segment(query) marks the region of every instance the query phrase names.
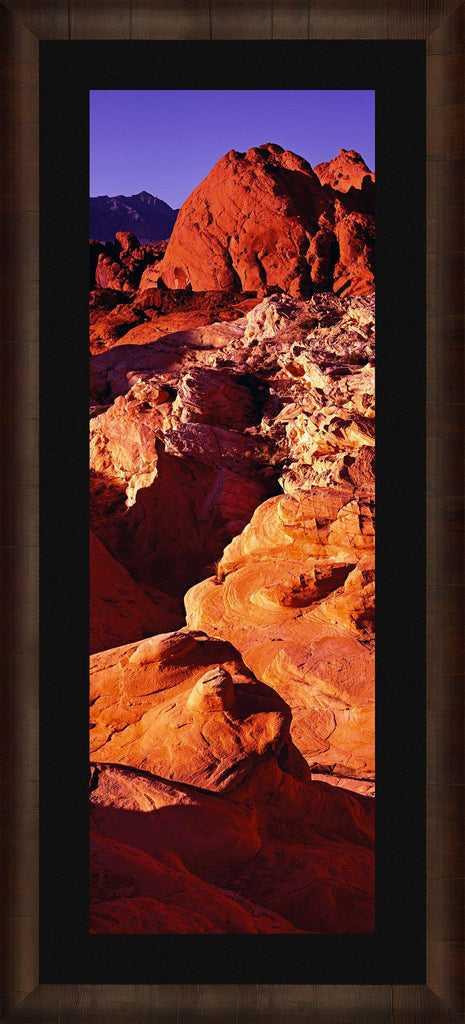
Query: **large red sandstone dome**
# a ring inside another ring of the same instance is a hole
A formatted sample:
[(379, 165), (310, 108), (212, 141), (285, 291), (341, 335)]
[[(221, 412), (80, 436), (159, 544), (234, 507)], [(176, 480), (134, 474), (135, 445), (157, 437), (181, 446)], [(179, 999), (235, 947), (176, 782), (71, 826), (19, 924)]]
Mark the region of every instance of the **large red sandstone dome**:
[(354, 161), (352, 154), (344, 163), (344, 172), (347, 179), (347, 162), (364, 172), (356, 175), (357, 188), (345, 182), (346, 191), (335, 190), (330, 173), (330, 184), (322, 184), (306, 160), (274, 144), (267, 144), (241, 153), (232, 150), (222, 157), (182, 206), (163, 259), (145, 271), (141, 281), (141, 291), (160, 282), (170, 288), (183, 288), (191, 284), (193, 291), (214, 290), (264, 292), (278, 288), (297, 296), (307, 296), (316, 291), (333, 291), (340, 296), (371, 293), (374, 289), (373, 249), (374, 245), (373, 188), (359, 187), (369, 171), (362, 160)]

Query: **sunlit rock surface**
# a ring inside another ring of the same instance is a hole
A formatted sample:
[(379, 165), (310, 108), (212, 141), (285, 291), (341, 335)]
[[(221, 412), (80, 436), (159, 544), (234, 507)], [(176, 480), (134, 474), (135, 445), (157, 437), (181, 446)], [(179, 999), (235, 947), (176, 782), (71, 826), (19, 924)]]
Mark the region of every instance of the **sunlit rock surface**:
[(340, 149), (337, 157), (330, 161), (315, 165), (314, 171), (322, 184), (328, 184), (334, 189), (340, 192), (348, 192), (350, 188), (370, 190), (376, 176), (370, 171), (362, 157), (356, 151)]
[(264, 932), (367, 932), (373, 930), (373, 801), (311, 780), (310, 772), (289, 737), (290, 709), (273, 690), (255, 680), (231, 645), (183, 630), (100, 654), (91, 658), (91, 930), (97, 932)]
[(255, 675), (275, 688), (290, 705), (293, 713), (292, 739), (312, 768), (318, 766), (343, 777), (372, 780), (374, 771), (374, 649), (373, 645), (374, 585), (372, 499), (349, 488), (333, 490), (329, 504), (325, 489), (313, 489), (275, 498), (260, 506), (248, 527), (228, 547), (218, 565), (216, 577), (196, 585), (185, 597), (188, 626), (231, 640)]
[(306, 301), (284, 296), (269, 296), (240, 320), (167, 337), (161, 345), (116, 349), (96, 358), (93, 382), (96, 403), (91, 421), (91, 521), (99, 538), (139, 585), (150, 586), (181, 598), (192, 582), (208, 577), (188, 592), (185, 602), (190, 627), (233, 641), (257, 677), (275, 688), (293, 708), (293, 737), (312, 768), (372, 790), (374, 763), (374, 297), (339, 298), (324, 294)]
[(119, 232), (113, 245), (92, 246), (90, 405), (91, 637), (91, 931), (96, 932), (291, 932), (371, 932), (374, 928), (374, 606), (375, 442), (373, 244), (373, 177), (357, 153), (346, 151), (314, 172), (299, 158), (273, 145), (224, 157), (184, 206), (168, 246), (140, 246), (131, 232)]
[[(251, 772), (258, 760), (278, 755), (289, 738), (290, 710), (275, 691), (254, 679), (228, 644), (193, 634), (181, 632), (155, 637), (134, 647), (118, 649), (93, 656), (91, 673), (92, 728), (90, 743), (92, 756), (113, 762), (118, 761), (162, 776), (216, 791), (230, 789)], [(205, 668), (206, 659), (216, 657), (223, 659)]]
[(315, 291), (333, 291), (340, 295), (368, 294), (374, 287), (374, 239), (373, 192), (357, 188), (334, 191), (331, 185), (324, 187), (307, 161), (277, 145), (269, 143), (242, 153), (232, 150), (224, 155), (181, 207), (164, 256), (157, 266), (157, 276), (170, 288), (192, 287), (194, 291), (219, 288), (225, 291), (252, 290), (262, 294), (268, 289), (277, 287), (294, 295), (308, 295)]

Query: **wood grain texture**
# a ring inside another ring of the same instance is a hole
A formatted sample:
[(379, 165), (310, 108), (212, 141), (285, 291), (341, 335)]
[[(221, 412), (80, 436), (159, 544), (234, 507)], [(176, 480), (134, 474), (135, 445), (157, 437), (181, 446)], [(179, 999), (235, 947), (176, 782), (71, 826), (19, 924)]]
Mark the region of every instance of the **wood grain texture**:
[[(3, 455), (2, 478), (17, 500), (2, 510), (3, 564), (14, 568), (13, 601), (1, 619), (8, 655), (2, 670), (10, 688), (2, 687), (2, 730), (4, 735), (3, 812), (11, 827), (2, 854), (6, 870), (3, 900), (3, 1015), (10, 1020), (48, 1024), (96, 1020), (194, 1024), (214, 1020), (244, 1024), (304, 1024), (328, 1022), (362, 1024), (451, 1024), (463, 1018), (463, 768), (463, 593), (459, 579), (463, 556), (460, 520), (463, 495), (463, 306), (463, 41), (464, 5), (452, 0), (355, 0), (313, 0), (309, 2), (195, 3), (184, 0), (70, 0), (8, 0), (0, 9), (1, 110), (0, 115), (1, 186), (0, 212), (12, 252), (2, 265), (1, 316), (8, 380), (17, 354), (26, 388), (4, 393), (2, 435), (14, 438), (12, 449)], [(31, 268), (36, 259), (38, 133), (37, 78), (38, 39), (69, 38), (412, 38), (425, 39), (428, 57), (427, 222), (429, 315), (427, 320), (428, 418), (428, 779), (427, 848), (428, 905), (428, 986), (237, 986), (138, 986), (37, 986), (37, 925), (34, 895), (37, 872), (37, 652), (35, 588), (37, 584), (36, 372), (38, 316), (37, 279)], [(18, 617), (23, 617), (25, 649), (16, 631)], [(22, 263), (31, 238), (34, 258)], [(23, 401), (16, 420), (12, 411), (17, 400)], [(24, 770), (19, 778), (20, 745)]]
[(310, 5), (308, 0), (298, 0), (298, 2), (292, 2), (292, 0), (275, 0), (271, 7), (272, 20), (271, 33), (273, 39), (293, 39), (308, 38), (309, 34), (309, 23)]
[(427, 103), (428, 107), (427, 130), (427, 162), (432, 158), (439, 160), (463, 160), (465, 155), (463, 126), (464, 120), (464, 63), (463, 58), (465, 38), (465, 8), (462, 2), (453, 11), (436, 31), (431, 34), (427, 41)]
[(428, 932), (430, 941), (433, 945), (438, 942), (464, 942), (464, 923), (463, 916), (446, 912), (447, 908), (463, 906), (464, 898), (464, 878), (446, 878), (437, 880), (434, 885), (429, 886), (427, 901)]
[(38, 40), (1, 7), (0, 130), (1, 175), (0, 220), (2, 239), (0, 284), (1, 332), (0, 370), (3, 386), (0, 419), (2, 443), (1, 473), (3, 496), (1, 504), (0, 559), (2, 585), (0, 717), (2, 728), (1, 814), (3, 918), (1, 959), (3, 1001), (10, 1009), (37, 985), (38, 917), (37, 892), (38, 832), (38, 724), (37, 597), (38, 476), (37, 469), (38, 409), (37, 379), (38, 345)]
[(178, 996), (177, 1013), (177, 1024), (189, 1024), (193, 1019), (201, 1024), (214, 1024), (219, 1020), (227, 1024), (236, 1024), (236, 1002), (237, 996), (236, 985), (187, 985), (180, 987)]
[(427, 498), (427, 585), (440, 587), (453, 585), (462, 587), (465, 576), (464, 567), (464, 554), (461, 545), (464, 516), (464, 500), (463, 495), (431, 496)]
[(266, 985), (244, 985), (237, 988), (237, 1024), (281, 1024), (284, 1013), (295, 1024), (313, 1024), (316, 1019), (314, 1013), (314, 986), (308, 985)]
[(135, 997), (134, 1024), (145, 1024), (150, 1021), (154, 1022), (158, 1020), (171, 1024), (177, 1024), (178, 1016), (178, 1009), (179, 987), (174, 985), (137, 985), (135, 989)]
[(463, 585), (463, 398), (463, 232), (464, 140), (463, 125), (465, 10), (463, 3), (454, 8), (427, 40), (427, 279), (428, 294), (427, 339), (428, 403), (427, 428), (427, 489), (428, 495), (427, 586), (427, 781), (427, 971), (428, 985), (451, 1009), (451, 1018), (464, 1015), (463, 926), (463, 812), (464, 804), (463, 769), (464, 758), (463, 709)]
[(20, 994), (14, 993), (10, 1001), (11, 1007), (5, 1019), (22, 1024), (27, 1021), (27, 1024), (58, 1024), (59, 1001), (59, 986), (43, 985), (35, 988), (32, 992)]
[(38, 282), (31, 282), (28, 289), (26, 304), (24, 300), (22, 286), (11, 286), (3, 289), (2, 300), (2, 317), (4, 317), (4, 342), (21, 341), (22, 345), (34, 344), (37, 336), (38, 312)]
[(39, 250), (38, 245), (39, 223), (38, 213), (33, 211), (23, 211), (20, 219), (16, 223), (12, 222), (11, 217), (7, 211), (3, 210), (0, 213), (0, 233), (2, 240), (2, 248), (0, 252), (0, 273), (5, 274), (10, 262), (10, 253), (14, 247), (18, 257), (15, 267), (15, 282), (24, 286), (26, 293), (31, 283), (38, 280), (38, 268)]
[[(463, 785), (444, 785), (430, 784), (427, 788), (427, 803), (428, 807), (427, 824), (427, 877), (432, 883), (434, 879), (463, 879)], [(450, 913), (455, 916), (460, 908), (450, 906), (445, 908), (445, 913)], [(443, 841), (447, 835), (447, 844)]]
[[(463, 644), (463, 606), (458, 605), (462, 597), (461, 588), (444, 587), (428, 587), (427, 618), (427, 642), (426, 646), (427, 662), (427, 671), (435, 674), (463, 674), (464, 663)], [(438, 627), (441, 622), (441, 636)]]
[(8, 954), (8, 983), (5, 987), (4, 994), (10, 1001), (16, 997), (19, 1001), (36, 987), (37, 979), (38, 918), (32, 916), (22, 917), (13, 916), (5, 919), (4, 926), (16, 955)]
[(212, 0), (211, 17), (211, 39), (270, 39), (272, 34), (272, 6), (270, 0), (253, 0), (249, 4), (248, 0), (238, 0), (234, 5), (227, 0)]
[(35, 61), (28, 60), (17, 61), (13, 59), (5, 59), (1, 61), (0, 74), (0, 91), (2, 96), (1, 119), (1, 126), (17, 128), (21, 126), (38, 123), (38, 69)]
[(461, 253), (464, 248), (464, 224), (462, 215), (465, 177), (465, 159), (430, 159), (427, 163), (427, 252), (432, 253), (440, 253), (446, 250)]
[(70, 37), (69, 3), (65, 0), (49, 0), (49, 2), (38, 4), (37, 19), (37, 35), (39, 39), (65, 39)]
[(442, 405), (432, 405), (427, 407), (427, 496), (448, 496), (453, 495), (460, 496), (463, 492), (464, 471), (463, 462), (463, 406)]
[(446, 315), (441, 317), (431, 316), (427, 318), (427, 405), (441, 405), (448, 404), (463, 405), (464, 397), (463, 382), (465, 378), (463, 335), (463, 317), (459, 315), (454, 316)]
[(59, 986), (58, 1017), (59, 1024), (79, 1024), (84, 1021), (88, 1024), (100, 1024), (104, 1018), (113, 1024), (126, 1024), (134, 1019), (135, 1007), (135, 985), (100, 985), (96, 986), (88, 985)]
[(459, 1019), (463, 1019), (465, 1006), (464, 999), (463, 964), (463, 942), (449, 940), (445, 941), (428, 943), (427, 954), (429, 966), (428, 976), (430, 988), (445, 1001), (454, 1011), (458, 1011)]
[[(464, 109), (463, 98), (449, 107), (449, 117), (444, 117), (444, 104), (432, 102), (427, 123), (427, 155), (436, 159), (463, 160), (465, 154), (463, 135), (456, 130), (456, 125), (463, 123)], [(447, 74), (448, 61), (447, 57), (439, 57), (438, 61), (442, 66), (442, 74)], [(436, 68), (435, 75), (439, 74)]]
[[(0, 214), (10, 216), (13, 209), (22, 215), (32, 213), (38, 216), (38, 202), (39, 180), (37, 156), (38, 152), (39, 132), (38, 120), (34, 123), (23, 123), (2, 125), (2, 148), (0, 162), (2, 174), (2, 187), (0, 195)], [(12, 319), (11, 323), (17, 325)]]
[(310, 0), (309, 9), (309, 39), (362, 39), (387, 38), (389, 27), (388, 13), (386, 4), (377, 4), (375, 0), (357, 0), (353, 3), (348, 4), (342, 0), (334, 0), (330, 3), (317, 2)]
[(438, 316), (461, 316), (463, 309), (463, 294), (462, 290), (463, 278), (463, 253), (451, 251), (448, 249), (432, 253), (427, 253), (427, 292), (426, 309), (427, 315)]
[(434, 54), (463, 54), (465, 25), (465, 7), (462, 1), (452, 0), (452, 3), (448, 3), (444, 16), (437, 21), (436, 26), (426, 33), (426, 49), (428, 57)]
[(37, 38), (31, 31), (27, 31), (24, 26), (20, 23), (16, 17), (12, 17), (6, 7), (0, 4), (0, 60), (10, 59), (15, 61), (26, 60), (34, 61), (37, 59), (38, 45)]
[(418, 986), (397, 986), (392, 988), (392, 1024), (412, 1024), (413, 1020), (423, 1024), (453, 1024), (458, 1019), (440, 999), (429, 988)]
[(204, 39), (210, 37), (211, 20), (210, 13), (210, 3), (206, 0), (201, 0), (194, 6), (187, 0), (142, 0), (131, 7), (131, 39)]
[(5, 6), (15, 17), (20, 25), (25, 27), (38, 39), (69, 38), (69, 7), (68, 0), (48, 0), (48, 2), (35, 3), (31, 0), (7, 0)]
[(93, 39), (97, 38), (118, 39), (131, 37), (131, 7), (130, 0), (70, 0), (69, 9), (69, 30), (71, 39)]
[(314, 1006), (315, 1012), (315, 1020), (320, 1024), (351, 1024), (359, 1019), (364, 1024), (391, 1024), (391, 995), (389, 986), (332, 986), (315, 986)]
[(427, 707), (435, 711), (436, 709), (449, 710), (451, 716), (460, 716), (460, 711), (463, 705), (463, 695), (460, 672), (456, 673), (452, 672), (446, 672), (439, 674), (432, 667), (428, 677), (427, 698)]
[(426, 39), (439, 28), (440, 32), (444, 23), (457, 6), (456, 0), (388, 0), (386, 6), (389, 22), (389, 38), (409, 38)]
[[(12, 582), (9, 600), (21, 602), (25, 615), (24, 623), (13, 623), (10, 639), (22, 653), (15, 656), (17, 671), (20, 675), (15, 693), (15, 699), (19, 699), (20, 695), (32, 702), (31, 688), (26, 685), (26, 692), (21, 693), (23, 681), (22, 677), (23, 667), (29, 658), (34, 655), (37, 642), (38, 628), (38, 619), (35, 588), (33, 583), (38, 571), (38, 546), (32, 543), (20, 545), (20, 550), (15, 550), (16, 544), (5, 547), (2, 553), (4, 572)], [(36, 729), (37, 724), (34, 719), (38, 709), (38, 702), (33, 701), (32, 706), (28, 703), (28, 713), (24, 712), (17, 727), (22, 729), (22, 742), (32, 738), (24, 734), (26, 727)], [(37, 756), (36, 742), (30, 755), (28, 746), (24, 748), (25, 762), (30, 763), (33, 776), (37, 778), (33, 757)], [(12, 524), (18, 537), (18, 524)], [(37, 434), (38, 422), (34, 421), (34, 429)], [(33, 445), (37, 453), (37, 444)]]

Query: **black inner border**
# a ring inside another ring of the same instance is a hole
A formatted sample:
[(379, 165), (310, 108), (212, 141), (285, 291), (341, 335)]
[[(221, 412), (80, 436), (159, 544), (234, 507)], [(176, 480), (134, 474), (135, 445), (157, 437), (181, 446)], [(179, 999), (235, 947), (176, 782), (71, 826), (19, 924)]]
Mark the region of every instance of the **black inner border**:
[[(425, 984), (425, 188), (425, 45), (423, 41), (91, 41), (41, 41), (40, 46), (40, 983), (45, 984), (214, 984)], [(171, 935), (91, 936), (88, 932), (88, 635), (88, 115), (89, 89), (376, 89), (377, 255), (377, 704), (376, 709), (377, 771), (376, 935)]]

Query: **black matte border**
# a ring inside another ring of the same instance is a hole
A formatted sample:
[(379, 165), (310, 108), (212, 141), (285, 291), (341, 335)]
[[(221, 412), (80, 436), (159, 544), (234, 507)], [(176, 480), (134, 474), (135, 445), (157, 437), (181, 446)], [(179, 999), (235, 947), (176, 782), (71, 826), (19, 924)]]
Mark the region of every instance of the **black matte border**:
[[(40, 983), (45, 984), (223, 984), (425, 984), (425, 183), (425, 41), (41, 41), (40, 46), (40, 854)], [(90, 89), (197, 88), (376, 89), (377, 261), (377, 770), (376, 935), (269, 936), (221, 935), (90, 936), (88, 932), (88, 637), (88, 102)]]

